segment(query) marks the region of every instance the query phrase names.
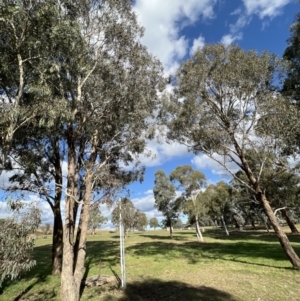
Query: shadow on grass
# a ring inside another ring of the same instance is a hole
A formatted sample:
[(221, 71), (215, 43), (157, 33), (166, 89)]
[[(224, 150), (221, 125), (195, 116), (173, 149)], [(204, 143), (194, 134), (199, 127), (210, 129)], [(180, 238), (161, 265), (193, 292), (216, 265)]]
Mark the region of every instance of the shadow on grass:
[[(34, 298), (31, 300), (54, 300), (55, 296), (53, 296), (54, 292), (49, 293), (50, 295), (46, 298), (36, 299), (36, 295), (45, 294), (47, 293), (42, 291), (42, 290), (33, 294), (29, 292), (36, 286), (42, 283), (47, 281), (47, 279), (51, 274), (52, 269), (51, 264), (51, 245), (47, 244), (47, 245), (35, 247), (33, 256), (37, 263), (30, 271), (22, 275), (21, 279), (25, 281), (30, 281), (32, 282), (18, 294), (19, 295), (12, 300), (15, 301), (21, 300), (24, 295), (29, 293), (28, 297)], [(87, 255), (85, 265), (85, 273), (83, 278), (86, 278), (91, 267), (97, 265), (101, 262), (110, 268), (112, 266), (119, 263), (119, 243), (114, 241), (88, 241), (87, 244)], [(0, 301), (1, 299), (1, 295), (5, 290), (8, 287), (12, 284), (16, 283), (18, 281), (5, 281), (0, 291)], [(82, 288), (80, 294), (82, 295), (84, 288)]]
[[(189, 285), (185, 283), (174, 281), (165, 282), (156, 279), (152, 279), (141, 282), (137, 282), (129, 283), (124, 291), (124, 296), (119, 299), (121, 301), (180, 301), (184, 300), (195, 301), (203, 300), (210, 301), (239, 301), (235, 297), (225, 292), (212, 288), (204, 286), (197, 287)], [(110, 296), (109, 296), (103, 300), (107, 301), (111, 301)]]
[[(184, 242), (179, 244), (171, 241), (167, 242), (161, 241), (156, 241), (140, 243), (126, 248), (127, 253), (139, 256), (147, 256), (152, 257), (155, 261), (155, 255), (161, 255), (166, 256), (169, 258), (186, 258), (191, 265), (201, 261), (216, 259), (229, 261), (233, 261), (248, 264), (278, 268), (282, 268), (281, 264), (276, 265), (276, 261), (283, 261), (288, 260), (275, 236), (274, 243), (269, 243), (246, 241), (234, 241), (230, 243), (222, 242), (205, 242), (201, 243), (197, 242)], [(297, 253), (300, 254), (300, 246), (298, 245), (293, 247)], [(271, 261), (269, 265), (266, 259)]]
[[(189, 240), (189, 239), (178, 233), (174, 233), (172, 238), (169, 236), (150, 235), (144, 234), (140, 234), (141, 237), (149, 238), (155, 240), (167, 240), (171, 241), (174, 240), (185, 241)], [(190, 234), (189, 236), (191, 236)]]
[[(275, 233), (272, 230), (269, 234), (267, 231), (244, 230), (243, 231), (231, 230), (229, 236), (225, 235), (224, 231), (221, 229), (209, 229), (205, 231), (204, 236), (207, 236), (212, 238), (226, 240), (230, 241), (243, 240), (251, 241), (252, 240), (256, 240), (266, 242), (278, 242), (278, 239)], [(291, 243), (300, 243), (300, 235), (290, 234), (292, 233), (287, 233), (287, 235)]]

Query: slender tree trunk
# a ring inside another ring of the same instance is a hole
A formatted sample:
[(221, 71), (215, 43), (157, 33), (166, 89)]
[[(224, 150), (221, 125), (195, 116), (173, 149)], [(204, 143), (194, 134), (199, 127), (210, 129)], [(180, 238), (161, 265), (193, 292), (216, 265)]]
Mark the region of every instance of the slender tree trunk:
[(90, 203), (92, 192), (92, 176), (91, 172), (86, 174), (85, 181), (85, 187), (86, 187), (84, 196), (83, 200), (84, 204), (82, 206), (80, 218), (80, 235), (77, 235), (76, 248), (74, 251), (76, 260), (74, 263), (74, 279), (79, 293), (81, 283), (84, 273), (85, 269), (84, 268), (84, 264), (86, 256), (86, 244), (88, 229), (88, 225), (89, 213)]
[(68, 136), (68, 169), (67, 190), (67, 194), (65, 206), (65, 221), (63, 235), (64, 242), (63, 251), (63, 260), (61, 278), (61, 295), (60, 297), (62, 301), (78, 301), (79, 299), (80, 286), (78, 286), (73, 275), (74, 259), (74, 233), (76, 216), (74, 216), (74, 211), (77, 194), (76, 188), (77, 184), (76, 179), (76, 159), (75, 140), (73, 131), (72, 126), (70, 126)]
[(285, 253), (289, 260), (292, 264), (295, 269), (300, 269), (300, 260), (298, 256), (294, 250), (288, 238), (280, 226), (270, 206), (270, 205), (265, 196), (262, 192), (257, 193), (257, 198), (262, 204), (266, 214), (267, 215), (274, 230)]
[(172, 220), (171, 219), (169, 224), (170, 226), (169, 231), (170, 229), (170, 237), (173, 238), (172, 224)]
[(224, 219), (223, 215), (222, 214), (221, 219), (222, 223), (227, 236), (229, 236), (229, 233), (225, 222)]
[(256, 228), (254, 219), (252, 214), (250, 212), (249, 215), (248, 215), (253, 229), (255, 230)]
[(299, 234), (299, 232), (292, 220), (290, 218), (286, 211), (286, 209), (283, 209), (282, 212), (283, 217), (286, 221), (290, 229), (293, 234)]
[(63, 226), (60, 208), (54, 208), (54, 225), (53, 229), (52, 246), (52, 275), (60, 275), (61, 273), (62, 267), (63, 247)]
[(197, 238), (199, 242), (203, 242), (203, 237), (200, 229), (198, 220), (198, 216), (196, 214), (195, 218), (196, 222), (196, 232)]
[(60, 156), (59, 147), (59, 140), (56, 136), (53, 145), (54, 155), (53, 160), (55, 168), (55, 195), (54, 206), (52, 207), (54, 216), (53, 236), (52, 241), (52, 275), (60, 275), (62, 270), (63, 245), (63, 226), (61, 213), (60, 206), (62, 195), (62, 173)]

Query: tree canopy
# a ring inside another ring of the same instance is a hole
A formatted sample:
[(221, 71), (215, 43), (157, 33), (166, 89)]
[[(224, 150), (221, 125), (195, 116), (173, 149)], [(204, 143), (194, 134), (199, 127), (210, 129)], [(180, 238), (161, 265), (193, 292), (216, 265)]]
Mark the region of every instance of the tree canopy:
[(99, 205), (100, 204), (94, 203), (96, 204), (92, 204), (90, 208), (89, 218), (89, 222), (88, 227), (92, 230), (92, 234), (94, 235), (97, 228), (101, 227), (101, 225), (106, 223), (107, 222), (107, 218), (103, 216), (100, 210)]
[[(33, 189), (52, 202), (52, 211), (57, 213), (62, 196), (66, 198), (65, 219), (64, 223), (60, 222), (62, 216), (56, 215), (57, 227), (61, 228), (63, 247), (61, 298), (65, 300), (77, 301), (84, 270), (85, 244), (88, 227), (89, 211), (92, 196), (100, 194), (106, 199), (113, 199), (112, 193), (134, 180), (140, 178), (142, 170), (133, 167), (129, 172), (123, 168), (134, 160), (135, 156), (145, 149), (145, 139), (153, 136), (153, 117), (158, 104), (157, 91), (162, 89), (165, 83), (159, 61), (149, 54), (146, 48), (139, 42), (144, 30), (138, 24), (129, 0), (122, 1), (108, 0), (99, 1), (87, 0), (70, 1), (0, 1), (0, 22), (1, 30), (0, 47), (1, 130), (1, 140), (2, 168), (12, 168), (14, 163), (11, 159), (20, 159), (20, 173), (14, 178), (23, 189)], [(66, 182), (62, 182), (61, 165), (64, 161), (67, 166)], [(75, 223), (78, 216), (79, 222), (76, 234)], [(43, 163), (37, 167), (37, 162)]]
[(155, 230), (159, 225), (158, 219), (155, 217), (151, 217), (153, 218), (150, 218), (149, 222), (149, 226)]
[(228, 164), (233, 162), (244, 172), (250, 184), (239, 179), (246, 186), (250, 189), (262, 205), (287, 256), (295, 268), (300, 268), (300, 260), (291, 245), (287, 237), (280, 227), (272, 210), (261, 185), (261, 172), (257, 175), (253, 172), (248, 162), (247, 150), (251, 150), (256, 153), (260, 172), (264, 169), (265, 162), (269, 159), (273, 159), (272, 163), (280, 169), (289, 167), (281, 160), (281, 155), (287, 145), (297, 137), (295, 129), (299, 126), (298, 112), (290, 102), (279, 93), (282, 76), (285, 67), (282, 61), (275, 56), (267, 52), (259, 54), (254, 51), (245, 51), (235, 45), (217, 45), (206, 45), (195, 53), (192, 58), (182, 63), (175, 78), (177, 86), (174, 95), (165, 100), (165, 105), (161, 112), (161, 114), (169, 128), (168, 137), (172, 140), (189, 146), (190, 150), (197, 154), (201, 152), (216, 161), (235, 177)]
[(155, 206), (158, 210), (162, 212), (166, 219), (165, 226), (169, 227), (170, 231), (170, 235), (172, 238), (172, 224), (174, 220), (178, 217), (179, 204), (176, 200), (176, 194), (175, 187), (162, 169), (155, 172), (155, 185), (153, 190), (155, 201)]

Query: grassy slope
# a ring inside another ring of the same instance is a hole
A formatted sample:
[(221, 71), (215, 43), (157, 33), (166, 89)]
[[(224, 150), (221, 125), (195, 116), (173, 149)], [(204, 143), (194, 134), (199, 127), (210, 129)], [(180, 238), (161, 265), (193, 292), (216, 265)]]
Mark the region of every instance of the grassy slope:
[[(229, 237), (224, 236), (221, 230), (208, 230), (204, 233), (205, 243), (197, 243), (193, 231), (175, 231), (173, 240), (169, 239), (167, 231), (149, 231), (142, 233), (131, 233), (126, 241), (126, 257), (127, 287), (124, 291), (117, 289), (116, 284), (107, 285), (103, 287), (84, 289), (81, 300), (100, 300), (104, 301), (125, 300), (170, 300), (190, 301), (194, 300), (231, 301), (246, 300), (273, 301), (300, 301), (300, 272), (292, 270), (274, 234), (268, 234), (261, 232), (250, 232), (234, 233)], [(37, 266), (20, 281), (6, 286), (0, 300), (7, 301), (17, 300), (28, 301), (39, 300), (50, 301), (59, 300), (59, 277), (50, 276), (51, 248), (49, 239), (38, 238), (35, 250)], [(86, 265), (89, 276), (98, 274), (107, 275), (120, 274), (119, 255), (119, 239), (117, 233), (102, 232), (94, 237), (89, 236)], [(296, 251), (300, 256), (300, 236), (291, 236), (290, 239)]]

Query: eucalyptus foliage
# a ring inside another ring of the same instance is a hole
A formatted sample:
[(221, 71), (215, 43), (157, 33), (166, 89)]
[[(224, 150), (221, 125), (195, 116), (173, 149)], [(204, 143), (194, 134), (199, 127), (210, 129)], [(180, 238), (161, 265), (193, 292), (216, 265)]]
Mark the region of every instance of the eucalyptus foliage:
[(32, 256), (34, 245), (34, 234), (40, 223), (40, 217), (41, 213), (40, 210), (31, 204), (25, 203), (18, 200), (9, 200), (8, 205), (13, 214), (12, 217), (7, 218), (1, 223), (0, 242), (0, 287), (5, 278), (15, 279), (25, 272), (31, 269), (36, 263)]
[(150, 217), (149, 224), (150, 228), (154, 228), (154, 231), (159, 225), (159, 223), (157, 218), (156, 217), (152, 217), (151, 219)]
[(90, 208), (89, 219), (88, 228), (92, 230), (92, 234), (94, 235), (97, 228), (101, 227), (101, 225), (106, 223), (107, 222), (107, 218), (103, 216), (100, 210), (98, 202), (94, 204), (92, 204)]
[[(284, 251), (294, 267), (300, 270), (300, 260), (291, 245), (286, 235), (281, 229), (268, 201), (263, 187), (261, 183), (261, 176), (266, 162), (272, 159), (272, 164), (278, 167), (278, 172), (289, 167), (282, 159), (282, 155), (290, 145), (294, 145), (297, 138), (297, 131), (299, 127), (299, 112), (291, 102), (279, 93), (286, 68), (284, 62), (268, 52), (245, 51), (235, 45), (217, 45), (207, 45), (200, 49), (188, 60), (182, 63), (175, 78), (176, 86), (175, 93), (166, 99), (161, 114), (168, 126), (170, 139), (186, 145), (196, 154), (203, 153), (217, 162), (222, 166), (234, 177), (249, 188), (263, 207), (265, 212), (268, 217)], [(254, 173), (248, 162), (247, 150), (254, 152), (257, 158), (258, 174)], [(248, 180), (247, 182), (237, 177), (230, 167), (232, 163), (244, 172)]]
[[(122, 198), (118, 205), (115, 207), (111, 214), (111, 220), (113, 224), (117, 227), (119, 227), (120, 222), (123, 224), (125, 236), (127, 236), (128, 230), (133, 228), (137, 221), (137, 214), (138, 210), (135, 207), (131, 200), (127, 198)], [(120, 218), (120, 212), (121, 214), (121, 221)]]
[(172, 238), (172, 226), (173, 222), (178, 216), (178, 212), (180, 207), (180, 203), (176, 202), (176, 192), (175, 187), (171, 181), (167, 176), (163, 170), (158, 170), (155, 174), (155, 185), (153, 190), (155, 201), (155, 206), (158, 210), (162, 212), (165, 218), (165, 225), (170, 228), (170, 235)]
[[(16, 188), (34, 191), (41, 194), (49, 203), (61, 228), (61, 217), (58, 213), (62, 197), (66, 199), (63, 235), (63, 251), (61, 300), (78, 301), (81, 282), (84, 272), (85, 247), (88, 227), (89, 211), (92, 196), (102, 197), (106, 200), (112, 200), (115, 192), (134, 180), (142, 178), (143, 169), (138, 169), (133, 161), (145, 148), (145, 139), (153, 137), (155, 128), (153, 118), (159, 103), (157, 94), (165, 85), (160, 62), (148, 53), (146, 47), (139, 42), (143, 32), (132, 9), (131, 1), (103, 0), (99, 1), (91, 0), (55, 1), (0, 1), (1, 36), (0, 41), (0, 63), (2, 104), (1, 111), (1, 136), (2, 168), (14, 168), (11, 157), (19, 163), (21, 171), (12, 179), (17, 183)], [(63, 182), (62, 162), (66, 162), (66, 182)], [(78, 229), (75, 228), (75, 221), (79, 215)], [(132, 163), (130, 172), (124, 167)]]
[(170, 179), (177, 187), (181, 192), (181, 196), (177, 198), (177, 202), (181, 203), (184, 213), (189, 214), (189, 221), (195, 220), (196, 231), (197, 237), (199, 241), (204, 241), (199, 227), (199, 220), (200, 216), (204, 214), (206, 210), (205, 206), (203, 203), (202, 193), (201, 190), (205, 187), (206, 183), (206, 179), (204, 174), (199, 171), (195, 170), (189, 165), (185, 165), (183, 166), (179, 166), (174, 170), (170, 173)]

